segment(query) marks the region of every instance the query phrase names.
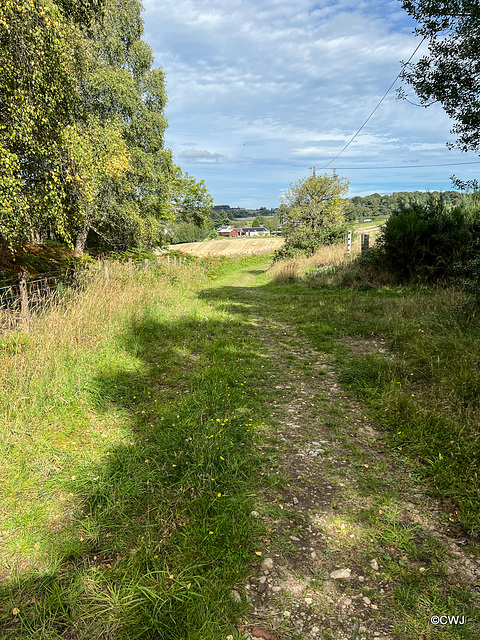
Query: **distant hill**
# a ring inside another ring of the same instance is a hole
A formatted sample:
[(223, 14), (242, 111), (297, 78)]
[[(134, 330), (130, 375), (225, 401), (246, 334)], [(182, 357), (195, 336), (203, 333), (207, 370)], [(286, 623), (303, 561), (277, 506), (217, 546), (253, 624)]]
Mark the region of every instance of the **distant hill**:
[[(462, 196), (458, 191), (432, 192), (427, 192), (417, 191), (409, 192), (405, 191), (403, 192), (395, 192), (391, 195), (382, 195), (375, 193), (365, 196), (355, 196), (351, 198), (345, 198), (347, 205), (346, 215), (348, 220), (384, 217), (388, 217), (397, 207), (400, 200), (407, 200), (418, 199), (423, 200), (428, 197), (429, 193), (440, 194), (440, 192), (447, 202), (455, 202)], [(229, 220), (242, 219), (242, 218), (253, 219), (259, 215), (268, 216), (274, 215), (278, 209), (274, 208), (268, 209), (264, 206), (257, 209), (248, 210), (240, 207), (232, 207), (229, 205), (215, 205), (212, 210), (212, 218), (217, 219), (222, 215), (226, 215)]]

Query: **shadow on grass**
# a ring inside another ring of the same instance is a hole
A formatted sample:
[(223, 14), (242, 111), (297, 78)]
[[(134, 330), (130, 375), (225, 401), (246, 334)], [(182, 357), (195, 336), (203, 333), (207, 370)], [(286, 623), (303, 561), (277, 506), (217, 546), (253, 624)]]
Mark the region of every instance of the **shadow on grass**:
[(129, 425), (123, 441), (112, 447), (97, 465), (78, 465), (50, 483), (51, 491), (70, 495), (68, 508), (74, 511), (54, 535), (47, 551), (49, 570), (42, 574), (19, 574), (3, 583), (0, 592), (0, 637), (5, 638), (92, 638), (139, 639), (224, 638), (235, 620), (248, 606), (244, 599), (236, 603), (229, 591), (251, 571), (260, 524), (251, 516), (256, 479), (263, 464), (258, 446), (260, 421), (265, 410), (262, 397), (254, 389), (258, 360), (268, 358), (259, 345), (248, 342), (246, 320), (253, 307), (248, 301), (223, 302), (228, 295), (222, 290), (216, 300), (232, 314), (224, 320), (191, 317), (172, 322), (161, 321), (148, 309), (116, 339), (121, 348), (142, 362), (136, 373), (123, 370), (101, 374), (89, 382), (98, 412), (121, 411)]
[[(300, 330), (318, 346), (321, 336), (337, 335), (343, 324), (348, 332), (345, 308), (353, 293), (339, 295), (302, 289), (299, 285), (277, 288), (273, 297), (271, 284), (256, 288), (228, 287), (208, 288), (197, 295), (217, 310), (230, 313), (222, 319), (191, 315), (174, 322), (163, 321), (148, 309), (116, 338), (118, 350), (129, 353), (142, 364), (133, 372), (113, 366), (89, 382), (98, 412), (108, 417), (110, 411), (123, 413), (127, 426), (124, 439), (95, 465), (76, 466), (67, 475), (50, 481), (50, 491), (71, 495), (72, 520), (64, 523), (48, 549), (51, 569), (42, 575), (19, 575), (5, 582), (0, 591), (0, 637), (7, 639), (132, 640), (222, 639), (233, 630), (233, 622), (248, 606), (244, 599), (234, 602), (230, 592), (252, 569), (260, 526), (251, 516), (256, 482), (265, 466), (260, 452), (258, 432), (266, 411), (261, 386), (260, 362), (270, 365), (270, 353), (249, 335), (249, 319), (264, 315), (265, 304), (269, 304), (269, 316)], [(365, 329), (371, 321), (369, 307), (365, 311)]]

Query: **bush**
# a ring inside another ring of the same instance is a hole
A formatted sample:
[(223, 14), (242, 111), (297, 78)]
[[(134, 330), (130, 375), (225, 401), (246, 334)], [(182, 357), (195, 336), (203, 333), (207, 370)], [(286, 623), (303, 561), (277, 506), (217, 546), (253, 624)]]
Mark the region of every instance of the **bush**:
[(471, 257), (463, 263), (460, 262), (456, 264), (454, 270), (456, 277), (456, 281), (461, 289), (473, 295), (478, 299), (476, 303), (480, 302), (480, 240), (477, 240), (474, 251)]
[(447, 204), (443, 197), (432, 194), (426, 201), (403, 202), (387, 221), (377, 242), (378, 247), (376, 260), (401, 281), (418, 279), (431, 282), (453, 277), (456, 263), (463, 263), (471, 257), (476, 240), (480, 232), (480, 202), (478, 194), (465, 195), (456, 205)]
[(170, 232), (171, 236), (171, 243), (174, 244), (194, 242), (203, 241), (207, 237), (210, 232), (210, 230), (191, 223), (183, 222), (178, 222), (173, 224)]

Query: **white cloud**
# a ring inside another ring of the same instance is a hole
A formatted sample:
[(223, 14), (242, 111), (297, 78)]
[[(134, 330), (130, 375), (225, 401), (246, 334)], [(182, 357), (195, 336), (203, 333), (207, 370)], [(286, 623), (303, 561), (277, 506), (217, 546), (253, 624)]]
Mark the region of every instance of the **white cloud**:
[(218, 162), (219, 159), (224, 158), (224, 155), (219, 153), (212, 153), (208, 151), (204, 150), (190, 149), (181, 152), (178, 157), (181, 159), (183, 159), (195, 162), (210, 162), (214, 161)]
[[(169, 129), (166, 138), (176, 157), (185, 164), (196, 162), (195, 176), (204, 178), (216, 201), (231, 201), (251, 206), (276, 206), (281, 189), (308, 172), (308, 166), (325, 164), (339, 152), (367, 118), (399, 71), (401, 59), (408, 59), (419, 41), (412, 34), (413, 22), (400, 7), (398, 0), (317, 0), (263, 0), (260, 5), (253, 0), (144, 0), (145, 38), (154, 49), (156, 64), (163, 67), (167, 75)], [(465, 156), (445, 149), (444, 142), (449, 139), (450, 122), (438, 106), (427, 111), (397, 100), (392, 91), (360, 134), (335, 163), (350, 166), (367, 162), (389, 165), (465, 160)], [(405, 170), (391, 179), (380, 173), (367, 175), (364, 171), (351, 174), (352, 191), (364, 191), (373, 184), (375, 192), (403, 184), (415, 184), (426, 177)], [(433, 181), (443, 181), (444, 188), (449, 188), (448, 176), (454, 171), (429, 171)]]

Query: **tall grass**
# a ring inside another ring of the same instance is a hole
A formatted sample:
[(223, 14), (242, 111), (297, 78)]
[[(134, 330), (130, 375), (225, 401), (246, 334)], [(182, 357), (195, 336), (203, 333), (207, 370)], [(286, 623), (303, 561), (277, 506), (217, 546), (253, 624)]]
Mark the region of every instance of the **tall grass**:
[(325, 268), (334, 268), (352, 259), (357, 253), (356, 247), (352, 245), (352, 251), (348, 255), (344, 244), (336, 244), (323, 247), (310, 256), (300, 255), (287, 259), (275, 262), (269, 270), (270, 277), (278, 284), (283, 284), (296, 279), (304, 275), (321, 270)]
[(257, 348), (244, 346), (242, 320), (200, 300), (196, 293), (233, 267), (193, 264), (140, 272), (130, 279), (127, 265), (111, 265), (109, 284), (99, 277), (85, 290), (32, 323), (29, 333), (15, 332), (0, 339), (2, 493), (0, 497), (3, 545), (1, 552), (0, 638), (99, 638), (132, 639), (221, 638), (233, 631), (232, 622), (248, 605), (232, 599), (230, 592), (248, 571), (254, 558), (255, 533), (259, 526), (252, 516), (254, 483), (262, 464), (257, 446), (263, 426), (263, 400), (254, 392)]

